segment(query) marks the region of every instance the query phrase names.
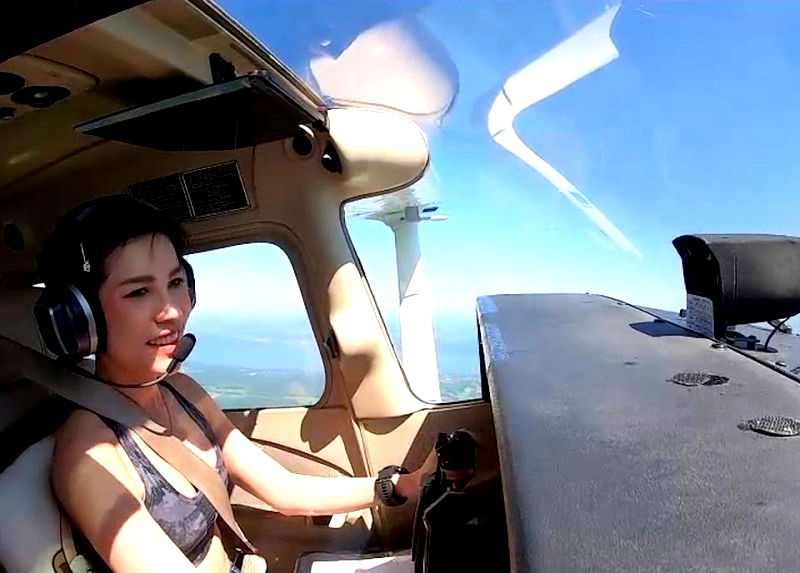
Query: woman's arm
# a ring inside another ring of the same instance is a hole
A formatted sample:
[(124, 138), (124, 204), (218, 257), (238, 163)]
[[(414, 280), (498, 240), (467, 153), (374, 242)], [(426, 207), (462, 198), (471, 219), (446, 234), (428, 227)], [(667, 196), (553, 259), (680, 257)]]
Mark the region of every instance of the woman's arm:
[(134, 491), (134, 482), (117, 449), (114, 433), (92, 413), (79, 410), (73, 413), (57, 434), (51, 476), (52, 485), (56, 496), (75, 526), (79, 529), (114, 572), (192, 572), (196, 569), (152, 518)]
[(291, 473), (235, 428), (230, 433), (223, 450), (226, 463), (235, 483), (284, 515), (328, 515), (353, 511), (371, 506), (375, 503), (374, 478), (354, 478), (348, 477), (326, 478)]
[[(223, 447), (223, 456), (229, 473), (236, 484), (257, 497), (281, 513), (288, 515), (328, 515), (359, 510), (376, 504), (374, 485), (375, 477), (354, 478), (350, 477), (327, 478), (292, 473), (277, 462), (239, 431), (198, 384), (189, 377), (181, 374), (171, 377), (170, 382), (199, 408), (210, 422)], [(418, 486), (422, 470), (394, 478), (398, 494), (408, 498)]]

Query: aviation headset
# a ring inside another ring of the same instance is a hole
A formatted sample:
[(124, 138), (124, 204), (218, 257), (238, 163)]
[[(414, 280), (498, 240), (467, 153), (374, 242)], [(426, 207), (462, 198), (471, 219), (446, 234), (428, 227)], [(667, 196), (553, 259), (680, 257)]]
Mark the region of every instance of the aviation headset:
[[(156, 211), (150, 205), (126, 195), (114, 195), (93, 200), (67, 213), (60, 222), (49, 244), (58, 233), (59, 243), (57, 250), (67, 261), (59, 261), (62, 266), (66, 263), (80, 268), (66, 269), (72, 273), (62, 282), (57, 277), (43, 276), (46, 284), (44, 291), (34, 306), (34, 314), (39, 331), (48, 349), (59, 358), (80, 359), (104, 349), (106, 334), (106, 324), (98, 294), (99, 284), (96, 278), (102, 271), (102, 260), (92, 260), (86, 254), (87, 238), (83, 235), (87, 219), (103, 216), (103, 208), (112, 205), (112, 200), (134, 217), (136, 209)], [(179, 262), (185, 272), (192, 309), (196, 303), (195, 281), (192, 266), (179, 254)], [(40, 273), (44, 275), (45, 268), (52, 264), (47, 252), (53, 245), (46, 245), (39, 259)]]

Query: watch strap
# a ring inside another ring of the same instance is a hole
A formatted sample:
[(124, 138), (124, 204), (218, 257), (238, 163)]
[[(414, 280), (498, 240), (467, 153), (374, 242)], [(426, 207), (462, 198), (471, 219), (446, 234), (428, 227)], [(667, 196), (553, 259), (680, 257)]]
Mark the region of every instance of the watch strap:
[(380, 470), (375, 482), (375, 488), (376, 496), (385, 506), (397, 506), (406, 502), (407, 498), (397, 494), (395, 485), (390, 479), (397, 474), (408, 474), (408, 471), (403, 467), (395, 465), (389, 465)]

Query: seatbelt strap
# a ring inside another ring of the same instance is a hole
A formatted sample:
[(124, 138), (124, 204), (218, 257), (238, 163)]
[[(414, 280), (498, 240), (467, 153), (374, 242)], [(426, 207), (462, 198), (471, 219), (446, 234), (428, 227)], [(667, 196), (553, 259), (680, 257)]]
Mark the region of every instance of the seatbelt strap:
[(182, 440), (169, 432), (165, 427), (151, 419), (142, 408), (111, 387), (77, 373), (66, 370), (51, 359), (4, 336), (0, 336), (0, 371), (37, 384), (56, 394), (65, 398), (78, 405), (99, 415), (113, 420), (132, 429), (146, 444), (190, 481), (207, 498), (226, 524), (250, 552), (258, 552), (245, 536), (234, 517), (227, 490), (219, 474), (197, 455), (186, 447)]

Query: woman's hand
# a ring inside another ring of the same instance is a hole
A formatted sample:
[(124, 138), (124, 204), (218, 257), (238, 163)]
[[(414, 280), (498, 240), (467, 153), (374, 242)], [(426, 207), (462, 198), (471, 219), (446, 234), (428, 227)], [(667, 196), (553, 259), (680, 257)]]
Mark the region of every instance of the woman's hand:
[(416, 498), (422, 479), (427, 475), (434, 472), (437, 467), (437, 458), (435, 449), (431, 448), (430, 452), (421, 466), (413, 472), (406, 474), (396, 474), (392, 479), (395, 485), (395, 489), (398, 495), (407, 498)]
[(398, 495), (408, 499), (416, 497), (415, 492), (419, 489), (422, 476), (419, 469), (415, 472), (407, 474), (395, 474), (392, 479), (395, 485), (395, 490)]

